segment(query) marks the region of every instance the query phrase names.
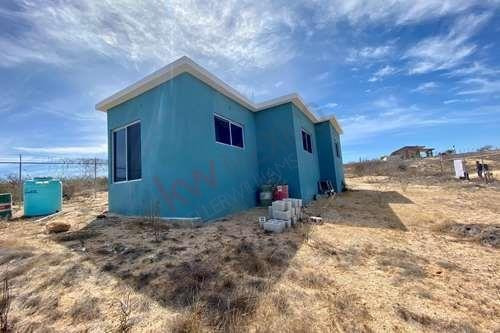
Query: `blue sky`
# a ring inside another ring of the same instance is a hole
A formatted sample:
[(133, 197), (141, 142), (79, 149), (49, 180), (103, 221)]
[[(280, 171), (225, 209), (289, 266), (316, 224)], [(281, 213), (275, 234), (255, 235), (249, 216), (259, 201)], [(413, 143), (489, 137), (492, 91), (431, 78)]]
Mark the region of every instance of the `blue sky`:
[(500, 0), (465, 1), (459, 0), (397, 1), (338, 0), (297, 2), (281, 1), (256, 3), (252, 1), (144, 1), (129, 0), (35, 1), (3, 0), (0, 4), (0, 129), (1, 136), (0, 156), (15, 154), (54, 156), (106, 156), (106, 114), (94, 111), (94, 105), (102, 99), (183, 55), (187, 55), (256, 102), (297, 91), (322, 116), (335, 114), (344, 129), (343, 152), (345, 161), (378, 157), (404, 145), (427, 145), (443, 150), (455, 145), (459, 149), (475, 148), (488, 144), (500, 146)]

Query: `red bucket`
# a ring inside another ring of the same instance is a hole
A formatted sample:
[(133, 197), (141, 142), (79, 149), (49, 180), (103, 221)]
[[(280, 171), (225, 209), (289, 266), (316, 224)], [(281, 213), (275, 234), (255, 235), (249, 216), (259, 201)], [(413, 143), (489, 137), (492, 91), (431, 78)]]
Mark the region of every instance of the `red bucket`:
[(275, 188), (273, 198), (275, 200), (282, 200), (288, 198), (289, 198), (288, 185), (277, 185)]

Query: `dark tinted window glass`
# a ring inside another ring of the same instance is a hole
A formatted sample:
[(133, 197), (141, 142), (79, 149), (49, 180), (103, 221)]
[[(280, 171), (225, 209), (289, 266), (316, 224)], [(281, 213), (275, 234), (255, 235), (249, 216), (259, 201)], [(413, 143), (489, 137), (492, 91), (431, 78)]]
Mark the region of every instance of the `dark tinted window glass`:
[(117, 131), (113, 132), (113, 149), (114, 181), (117, 182), (126, 180), (126, 130), (122, 129)]
[(335, 143), (336, 153), (337, 157), (340, 158), (340, 152), (339, 145), (337, 142)]
[(312, 153), (312, 149), (311, 138), (310, 134), (304, 131), (302, 131), (302, 138), (303, 148), (304, 150), (309, 152)]
[(308, 134), (306, 135), (307, 139), (307, 151), (310, 153), (312, 153), (312, 151), (311, 136)]
[(230, 128), (229, 123), (228, 121), (215, 116), (214, 119), (215, 129), (216, 141), (221, 143), (230, 144), (231, 144), (230, 139)]
[(242, 127), (239, 126), (234, 124), (231, 124), (231, 131), (232, 145), (243, 148), (243, 131)]
[(127, 127), (127, 144), (128, 180), (133, 180), (141, 178), (141, 130), (140, 123), (136, 123)]

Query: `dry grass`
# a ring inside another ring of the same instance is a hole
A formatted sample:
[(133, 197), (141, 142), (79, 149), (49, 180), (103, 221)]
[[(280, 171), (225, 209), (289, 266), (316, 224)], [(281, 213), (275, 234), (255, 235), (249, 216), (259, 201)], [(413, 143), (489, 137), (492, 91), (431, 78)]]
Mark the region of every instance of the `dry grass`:
[[(16, 331), (78, 332), (82, 331), (177, 332), (358, 332), (415, 331), (488, 332), (499, 328), (500, 309), (498, 275), (500, 263), (498, 235), (500, 193), (495, 185), (442, 181), (438, 177), (428, 180), (408, 177), (405, 184), (403, 178), (371, 175), (358, 177), (348, 176), (349, 185), (352, 190), (331, 199), (314, 202), (306, 209), (309, 214), (323, 216), (323, 225), (300, 225), (291, 231), (277, 235), (266, 234), (258, 228), (257, 217), (266, 213), (264, 209), (256, 208), (201, 228), (192, 229), (160, 225), (147, 219), (141, 221), (108, 217), (96, 218), (106, 208), (106, 196), (100, 192), (97, 198), (77, 196), (66, 202), (64, 212), (51, 221), (71, 223), (71, 231), (58, 235), (46, 235), (44, 224), (20, 219), (5, 223), (0, 231), (0, 272), (11, 279), (12, 300), (10, 317)], [(401, 176), (413, 169), (411, 165), (405, 170), (396, 167)]]
[(100, 312), (98, 306), (99, 302), (98, 298), (87, 295), (83, 295), (83, 298), (77, 299), (70, 309), (69, 314), (72, 319), (72, 323), (75, 324), (75, 323), (88, 322), (100, 318)]

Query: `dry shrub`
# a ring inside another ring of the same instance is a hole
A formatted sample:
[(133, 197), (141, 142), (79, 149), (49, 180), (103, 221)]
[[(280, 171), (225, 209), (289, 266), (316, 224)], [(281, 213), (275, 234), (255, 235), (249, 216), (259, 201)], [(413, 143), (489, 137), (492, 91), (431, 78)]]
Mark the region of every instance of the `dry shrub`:
[(248, 273), (252, 275), (263, 276), (267, 275), (269, 272), (269, 266), (267, 262), (261, 258), (259, 256), (256, 252), (253, 244), (243, 239), (235, 248), (235, 252), (238, 256), (237, 257), (240, 266)]
[(74, 264), (68, 268), (61, 273), (55, 274), (48, 279), (44, 281), (38, 286), (37, 291), (44, 290), (50, 287), (69, 287), (76, 284), (84, 275), (88, 275), (91, 271), (87, 268), (82, 267), (82, 265), (78, 264)]
[(9, 279), (13, 279), (20, 276), (24, 275), (28, 272), (35, 267), (36, 261), (34, 258), (30, 258), (30, 259), (17, 263), (16, 264), (13, 268), (7, 271), (3, 274), (2, 279), (8, 276)]
[(10, 331), (12, 327), (9, 321), (9, 315), (12, 299), (10, 288), (10, 284), (9, 279), (7, 274), (3, 279), (0, 294), (0, 332), (5, 333)]
[(258, 293), (254, 288), (247, 286), (240, 286), (232, 290), (226, 291), (218, 291), (206, 297), (206, 303), (205, 305), (207, 321), (211, 326), (221, 331), (227, 332), (238, 331), (245, 325), (245, 320), (253, 315), (257, 306), (258, 297)]
[(295, 273), (290, 276), (302, 286), (307, 288), (316, 289), (322, 289), (330, 285), (332, 282), (331, 280), (319, 272), (315, 271), (295, 271)]
[(342, 332), (372, 332), (372, 330), (369, 326), (369, 324), (373, 319), (366, 306), (358, 296), (354, 294), (342, 294), (338, 295), (330, 295), (330, 305), (329, 310), (331, 323), (330, 324), (334, 330)]
[(176, 317), (173, 321), (170, 327), (170, 332), (175, 333), (199, 333), (203, 332), (202, 316), (201, 316), (199, 307), (196, 306), (187, 311), (183, 314)]
[(486, 246), (490, 246), (496, 248), (500, 248), (500, 224), (464, 224), (452, 222), (447, 222), (436, 227), (436, 231), (449, 234), (460, 238), (469, 239), (472, 241), (474, 241)]
[(11, 193), (13, 202), (19, 202), (21, 199), (20, 194), (22, 193), (21, 188), (19, 181), (19, 177), (16, 175), (12, 174), (5, 177), (7, 178), (0, 179), (0, 193)]
[(72, 319), (74, 324), (84, 322), (91, 321), (100, 318), (100, 311), (98, 307), (99, 299), (88, 295), (81, 297), (81, 299), (76, 301), (73, 305), (70, 310), (70, 315)]
[(421, 265), (429, 263), (425, 258), (419, 257), (405, 250), (393, 249), (388, 249), (383, 251), (379, 254), (381, 257), (377, 259), (377, 263), (381, 266), (387, 267), (387, 266), (399, 268), (402, 276), (406, 278), (422, 278), (426, 275), (425, 271)]
[(27, 314), (29, 315), (33, 315), (37, 311), (40, 306), (42, 299), (38, 294), (27, 299), (26, 301), (22, 302), (22, 307), (27, 310)]
[(118, 306), (118, 310), (119, 316), (118, 323), (117, 332), (123, 332), (121, 333), (128, 332), (131, 328), (130, 317), (136, 304), (131, 300), (131, 294), (129, 291), (125, 297), (117, 301)]
[(400, 318), (406, 322), (410, 322), (417, 323), (425, 327), (434, 331), (440, 331), (462, 333), (473, 333), (478, 332), (474, 327), (467, 323), (438, 319), (436, 319), (424, 314), (419, 314), (411, 311), (401, 306), (397, 305), (395, 308), (396, 313)]
[(279, 312), (280, 313), (284, 314), (288, 312), (289, 308), (288, 295), (285, 291), (280, 289), (280, 290), (276, 292), (271, 295), (272, 302), (273, 304)]
[(205, 265), (205, 264), (194, 262), (189, 263), (185, 262), (173, 269), (169, 275), (171, 280), (174, 284), (174, 288), (164, 301), (174, 303), (174, 305), (184, 307), (193, 305), (199, 297), (199, 293), (217, 276), (217, 267), (210, 267)]
[(96, 237), (100, 235), (100, 233), (94, 230), (78, 230), (76, 231), (58, 234), (51, 236), (51, 239), (58, 242), (65, 242), (78, 240), (81, 241), (89, 239)]
[(63, 197), (68, 200), (77, 196), (81, 195), (85, 196), (89, 196), (93, 194), (95, 190), (99, 191), (103, 191), (107, 189), (107, 178), (103, 177), (98, 177), (94, 184), (94, 177), (83, 177), (79, 178), (66, 178), (62, 180), (63, 186)]
[(10, 262), (14, 260), (20, 260), (28, 258), (32, 256), (33, 256), (33, 252), (29, 249), (0, 249), (0, 265), (2, 265)]

